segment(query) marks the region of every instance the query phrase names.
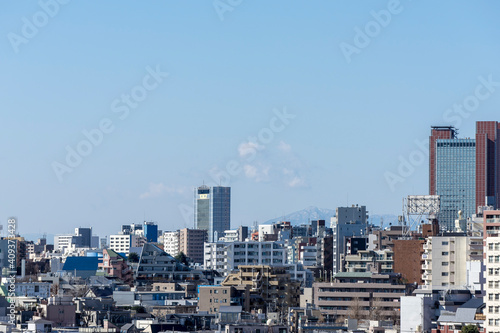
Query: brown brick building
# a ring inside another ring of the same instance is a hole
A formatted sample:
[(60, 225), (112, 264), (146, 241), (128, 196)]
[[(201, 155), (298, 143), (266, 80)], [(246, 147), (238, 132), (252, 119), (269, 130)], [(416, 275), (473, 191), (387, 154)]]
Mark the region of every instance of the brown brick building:
[(408, 283), (416, 283), (420, 285), (423, 284), (422, 275), (423, 273), (422, 266), (424, 262), (423, 257), (423, 246), (426, 240), (420, 239), (410, 239), (408, 240), (403, 239), (399, 240), (394, 240), (394, 259), (393, 272), (401, 274), (403, 280)]

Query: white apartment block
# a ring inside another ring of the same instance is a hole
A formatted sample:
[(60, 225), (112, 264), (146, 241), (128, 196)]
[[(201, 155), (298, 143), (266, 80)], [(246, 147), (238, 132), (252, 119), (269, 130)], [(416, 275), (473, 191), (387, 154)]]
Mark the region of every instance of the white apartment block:
[(239, 231), (237, 230), (227, 230), (225, 231), (224, 232), (224, 237), (220, 237), (219, 240), (219, 241), (226, 242), (237, 242), (239, 239)]
[(320, 245), (319, 243), (315, 245), (310, 245), (302, 246), (299, 251), (299, 263), (305, 266), (318, 266), (318, 246)]
[(204, 263), (205, 269), (211, 269), (216, 270), (225, 276), (234, 270), (238, 269), (238, 265), (257, 265), (282, 266), (286, 263), (287, 251), (283, 243), (277, 242), (253, 242), (225, 242), (205, 243), (204, 250)]
[(423, 278), (425, 286), (443, 286), (452, 288), (455, 287), (465, 286), (476, 289), (481, 288), (481, 283), (480, 278), (483, 242), (482, 237), (470, 237), (462, 235), (458, 236), (440, 236), (428, 237), (424, 247), (424, 252), (423, 256), (424, 262), (422, 268), (424, 271)]
[(170, 255), (174, 257), (178, 255), (180, 251), (179, 250), (179, 237), (180, 233), (178, 229), (177, 231), (174, 231), (164, 232), (163, 237), (164, 247), (164, 251)]
[(57, 235), (55, 236), (54, 237), (54, 250), (63, 253), (66, 251), (64, 250), (71, 248), (74, 243), (73, 239), (76, 237), (73, 235)]
[(109, 248), (116, 252), (121, 253), (125, 253), (127, 256), (131, 247), (139, 247), (143, 246), (145, 241), (144, 237), (131, 234), (119, 234), (115, 235), (110, 235), (110, 243)]
[(485, 262), (486, 269), (485, 273), (486, 277), (485, 289), (486, 293), (485, 302), (486, 306), (484, 312), (486, 316), (485, 325), (486, 333), (500, 333), (500, 237), (496, 236), (491, 237), (486, 237)]

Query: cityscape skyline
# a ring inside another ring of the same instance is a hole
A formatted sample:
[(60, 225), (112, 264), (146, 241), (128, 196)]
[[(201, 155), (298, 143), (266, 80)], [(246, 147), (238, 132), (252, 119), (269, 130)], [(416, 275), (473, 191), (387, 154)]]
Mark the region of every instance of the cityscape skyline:
[[(157, 221), (165, 230), (194, 225), (192, 189), (200, 184), (232, 186), (232, 225), (251, 225), (310, 206), (329, 208), (357, 203), (366, 206), (372, 214), (401, 214), (401, 201), (406, 194), (428, 194), (428, 128), (433, 125), (451, 125), (459, 129), (461, 137), (474, 137), (476, 120), (498, 120), (500, 67), (497, 61), (500, 49), (494, 42), (500, 31), (495, 14), (500, 4), (444, 2), (432, 5), (402, 1), (393, 9), (387, 1), (343, 5), (324, 1), (318, 7), (302, 4), (288, 8), (284, 2), (268, 3), (265, 8), (245, 3), (222, 15), (210, 5), (105, 3), (97, 12), (91, 4), (72, 2), (61, 6), (48, 23), (26, 38), (27, 22), (44, 9), (37, 3), (8, 3), (0, 14), (0, 48), (3, 54), (0, 97), (4, 102), (0, 125), (3, 140), (0, 149), (3, 164), (0, 219), (17, 216), (21, 233), (33, 232), (41, 234), (71, 226), (93, 227), (96, 234), (111, 234), (118, 225), (146, 220)], [(388, 24), (378, 24), (383, 10), (392, 13)], [(366, 27), (380, 26), (378, 33), (365, 33)], [(421, 18), (440, 12), (422, 25)], [(14, 35), (28, 40), (17, 45)], [(285, 7), (291, 15), (282, 15)]]

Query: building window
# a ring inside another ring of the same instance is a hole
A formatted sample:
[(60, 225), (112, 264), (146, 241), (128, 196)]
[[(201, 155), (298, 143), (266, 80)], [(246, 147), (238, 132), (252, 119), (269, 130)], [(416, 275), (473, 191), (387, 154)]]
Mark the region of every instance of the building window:
[(449, 262), (442, 262), (442, 266), (448, 266), (449, 264)]
[(442, 254), (442, 256), (448, 256), (449, 254), (449, 252), (445, 251), (443, 251)]
[(447, 276), (450, 274), (447, 272), (442, 272), (441, 276), (442, 275), (443, 276)]

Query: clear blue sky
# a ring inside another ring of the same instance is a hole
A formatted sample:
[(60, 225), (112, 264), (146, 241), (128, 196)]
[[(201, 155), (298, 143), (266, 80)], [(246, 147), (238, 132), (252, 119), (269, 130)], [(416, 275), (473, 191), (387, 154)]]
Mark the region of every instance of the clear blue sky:
[[(214, 181), (210, 171), (234, 162), (242, 166), (229, 181), (232, 188), (232, 225), (236, 226), (261, 221), (310, 206), (329, 208), (355, 203), (364, 204), (372, 214), (400, 213), (402, 196), (428, 193), (428, 157), (391, 188), (384, 177), (388, 171), (398, 176), (399, 160), (419, 151), (414, 141), (427, 139), (431, 125), (447, 125), (444, 111), (474, 95), (480, 76), (500, 82), (500, 2), (491, 1), (404, 1), (395, 7), (390, 1), (244, 1), (219, 16), (212, 1), (91, 2), (73, 1), (55, 8), (49, 6), (52, 16), (44, 14), (38, 1), (5, 1), (0, 12), (0, 93), (1, 107), (0, 130), (0, 217), (3, 225), (11, 214), (18, 217), (20, 233), (65, 233), (78, 226), (92, 226), (100, 236), (118, 231), (120, 224), (156, 220), (164, 231), (192, 225), (192, 221), (180, 212), (193, 205), (193, 187)], [(102, 120), (114, 129), (60, 181), (53, 169), (54, 162), (65, 164), (67, 146), (74, 149), (86, 139), (82, 131), (97, 128)], [(460, 136), (474, 136), (475, 120), (500, 120), (500, 85), (465, 117), (460, 115)], [(147, 78), (151, 90), (125, 118), (121, 94), (140, 93), (146, 74), (158, 67), (169, 74), (159, 85)], [(276, 111), (285, 109), (296, 117), (265, 142), (249, 142), (249, 137), (267, 133)], [(389, 9), (394, 11), (382, 27), (370, 13)], [(348, 62), (341, 49), (342, 42), (354, 47), (359, 46)], [(356, 39), (358, 29), (370, 29), (369, 42)]]

